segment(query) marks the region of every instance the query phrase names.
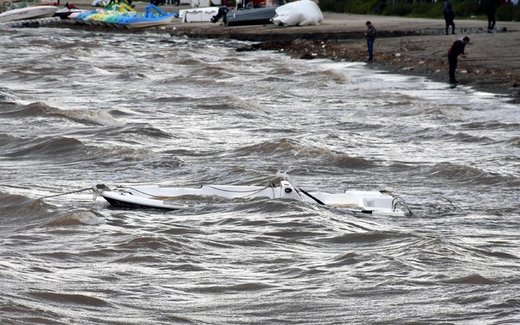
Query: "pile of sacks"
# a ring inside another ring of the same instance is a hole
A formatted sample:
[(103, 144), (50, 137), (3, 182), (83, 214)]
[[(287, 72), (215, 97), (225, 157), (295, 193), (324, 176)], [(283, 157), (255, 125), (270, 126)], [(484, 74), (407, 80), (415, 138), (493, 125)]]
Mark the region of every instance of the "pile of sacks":
[(277, 25), (286, 26), (295, 26), (318, 25), (323, 21), (323, 15), (317, 4), (311, 0), (298, 0), (300, 1), (291, 2), (276, 8), (276, 16), (272, 18), (272, 22)]

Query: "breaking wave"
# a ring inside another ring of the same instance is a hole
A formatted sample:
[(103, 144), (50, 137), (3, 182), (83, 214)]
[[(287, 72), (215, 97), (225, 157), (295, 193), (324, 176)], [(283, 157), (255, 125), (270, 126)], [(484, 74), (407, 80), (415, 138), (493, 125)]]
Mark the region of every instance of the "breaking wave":
[(58, 303), (66, 305), (80, 305), (87, 306), (104, 307), (108, 307), (110, 304), (105, 300), (88, 295), (82, 294), (63, 293), (40, 291), (30, 291), (29, 295), (41, 301), (45, 301), (49, 303)]
[(53, 158), (57, 156), (73, 156), (85, 153), (85, 146), (78, 140), (73, 138), (61, 137), (57, 138), (51, 137), (41, 137), (43, 138), (23, 139), (13, 139), (3, 146), (4, 152), (3, 154), (8, 157), (33, 157), (37, 156), (42, 157), (48, 157)]
[(253, 145), (240, 148), (234, 152), (239, 155), (260, 154), (276, 154), (284, 156), (289, 156), (300, 159), (303, 158), (308, 158), (321, 160), (338, 167), (347, 168), (366, 168), (374, 166), (372, 161), (359, 157), (352, 157), (346, 154), (340, 153), (336, 153), (326, 147), (317, 147), (304, 144), (296, 140), (288, 139), (283, 139), (275, 141), (268, 141)]
[(451, 181), (455, 181), (463, 183), (476, 184), (483, 184), (490, 185), (504, 183), (519, 182), (511, 178), (511, 177), (492, 172), (488, 172), (478, 168), (470, 166), (460, 165), (445, 162), (436, 164), (429, 169), (430, 176), (443, 178)]
[(107, 113), (97, 110), (64, 110), (50, 106), (42, 102), (36, 102), (21, 107), (18, 109), (3, 113), (4, 116), (17, 117), (17, 118), (24, 117), (45, 117), (64, 118), (76, 122), (89, 125), (91, 124), (98, 125), (105, 125), (107, 122), (112, 123), (114, 122), (113, 118)]
[(53, 217), (48, 220), (46, 224), (47, 227), (70, 227), (82, 225), (99, 225), (105, 223), (103, 216), (97, 213), (91, 211), (85, 210), (77, 210), (71, 214), (67, 214)]

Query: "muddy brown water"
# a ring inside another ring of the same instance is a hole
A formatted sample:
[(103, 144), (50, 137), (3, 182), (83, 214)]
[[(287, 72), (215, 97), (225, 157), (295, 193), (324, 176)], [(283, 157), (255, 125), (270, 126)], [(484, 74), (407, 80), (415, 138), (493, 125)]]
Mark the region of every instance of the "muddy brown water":
[[(509, 324), (520, 322), (519, 199), (520, 109), (502, 98), (463, 87), (451, 91), (447, 84), (368, 69), (362, 63), (296, 60), (275, 52), (237, 52), (245, 43), (219, 40), (191, 40), (158, 33), (124, 34), (77, 30), (40, 28), (1, 31), (0, 36), (0, 242), (0, 320), (2, 324), (392, 324), (412, 323)], [(265, 184), (279, 171), (286, 171), (307, 190), (392, 189), (407, 201), (415, 214), (410, 217), (379, 217), (287, 201), (252, 200), (246, 201), (203, 200), (179, 211), (119, 210), (86, 192), (41, 199), (101, 184), (161, 183), (171, 185), (234, 184)]]

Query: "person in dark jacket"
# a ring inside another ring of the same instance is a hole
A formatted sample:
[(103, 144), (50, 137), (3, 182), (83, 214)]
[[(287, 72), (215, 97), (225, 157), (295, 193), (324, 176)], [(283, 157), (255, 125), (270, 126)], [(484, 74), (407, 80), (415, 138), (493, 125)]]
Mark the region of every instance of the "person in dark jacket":
[(213, 23), (216, 23), (222, 18), (225, 25), (227, 24), (227, 15), (229, 11), (229, 10), (227, 7), (223, 6), (218, 9), (217, 15), (213, 16), (212, 17), (210, 21)]
[(470, 41), (469, 37), (465, 36), (463, 39), (459, 39), (454, 42), (448, 51), (449, 75), (449, 81), (452, 86), (454, 86), (458, 83), (455, 77), (455, 74), (458, 62), (458, 56), (461, 55), (464, 59), (466, 56), (465, 51), (465, 47)]
[(492, 33), (495, 27), (496, 21), (496, 15), (497, 9), (499, 5), (498, 0), (487, 0), (486, 8), (486, 12), (488, 20), (488, 33)]
[(451, 4), (449, 0), (445, 0), (443, 6), (443, 13), (445, 21), (445, 32), (447, 36), (448, 34), (449, 28), (451, 25), (452, 29), (452, 34), (455, 34), (455, 28), (454, 19), (455, 15), (452, 9), (452, 8)]
[(367, 29), (364, 33), (365, 37), (367, 41), (368, 55), (368, 63), (372, 63), (373, 59), (373, 49), (377, 31), (373, 25), (370, 21), (366, 22)]

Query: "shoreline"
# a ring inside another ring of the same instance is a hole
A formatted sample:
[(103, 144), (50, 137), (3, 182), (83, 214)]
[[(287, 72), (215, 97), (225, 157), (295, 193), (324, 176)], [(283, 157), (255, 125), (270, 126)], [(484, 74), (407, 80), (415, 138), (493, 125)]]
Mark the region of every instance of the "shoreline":
[(271, 25), (227, 27), (212, 24), (175, 24), (172, 36), (183, 36), (193, 38), (226, 38), (255, 42), (248, 48), (242, 50), (275, 50), (299, 59), (324, 58), (334, 60), (361, 62), (367, 61), (366, 41), (362, 38), (366, 20), (373, 22), (378, 30), (378, 37), (375, 42), (374, 61), (370, 66), (387, 72), (424, 77), (433, 81), (444, 82), (448, 85), (448, 73), (447, 50), (456, 39), (467, 35), (472, 39), (466, 48), (467, 59), (459, 58), (457, 76), (461, 86), (469, 86), (476, 90), (492, 93), (500, 97), (510, 97), (511, 102), (520, 104), (520, 22), (497, 22), (498, 32), (490, 34), (485, 27), (488, 21), (480, 20), (456, 21), (457, 26), (456, 35), (444, 35), (444, 21), (440, 19), (429, 19), (360, 15), (341, 14), (324, 12), (324, 22), (319, 26), (282, 27)]
[[(366, 42), (363, 36), (366, 20), (372, 21), (378, 32), (374, 50), (374, 63), (370, 66), (387, 72), (423, 77), (448, 84), (448, 72), (447, 51), (455, 39), (468, 35), (472, 40), (466, 47), (467, 59), (459, 59), (457, 74), (460, 85), (495, 94), (499, 97), (510, 96), (511, 102), (520, 103), (520, 22), (497, 22), (497, 33), (487, 33), (487, 20), (455, 20), (457, 35), (444, 35), (444, 19), (409, 18), (390, 16), (360, 15), (323, 12), (324, 20), (320, 25), (283, 27), (274, 24), (226, 27), (220, 24), (206, 23), (184, 23), (177, 19), (169, 25), (140, 31), (111, 29), (107, 27), (82, 26), (89, 30), (111, 30), (115, 32), (157, 32), (168, 33), (173, 37), (233, 39), (252, 42), (251, 46), (238, 50), (275, 50), (299, 59), (327, 58), (325, 59), (359, 62), (367, 61)], [(167, 5), (160, 8), (166, 11), (173, 12), (190, 7)], [(91, 9), (89, 0), (79, 0), (74, 2), (79, 8)], [(57, 23), (57, 27), (82, 28), (81, 25), (62, 23)], [(147, 2), (136, 1), (135, 3), (137, 11), (142, 11)]]

